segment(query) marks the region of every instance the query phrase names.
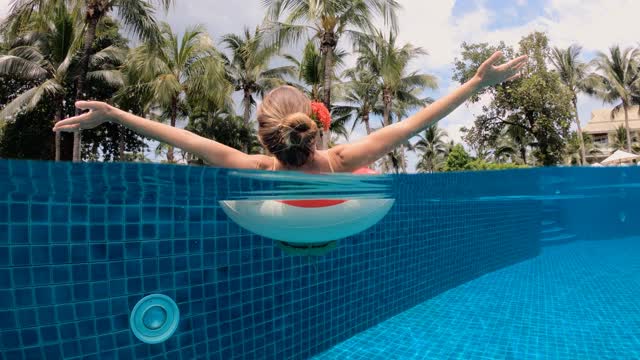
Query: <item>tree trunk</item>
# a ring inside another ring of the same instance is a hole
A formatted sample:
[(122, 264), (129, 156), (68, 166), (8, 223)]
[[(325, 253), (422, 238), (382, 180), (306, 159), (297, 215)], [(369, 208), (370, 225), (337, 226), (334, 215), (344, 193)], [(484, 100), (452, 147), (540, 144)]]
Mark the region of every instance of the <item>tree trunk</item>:
[[(245, 87), (244, 92), (243, 104), (244, 108), (244, 114), (243, 119), (245, 127), (247, 127), (248, 128), (250, 120), (251, 114), (251, 101), (252, 93), (250, 89)], [(248, 154), (249, 152), (249, 145), (250, 144), (247, 143), (243, 144), (243, 151)]]
[[(61, 133), (60, 131), (56, 131), (55, 136), (55, 161), (57, 162), (61, 160)], [(62, 120), (63, 116), (63, 106), (62, 101), (59, 101), (58, 104), (56, 111), (54, 120), (55, 122), (56, 123)]]
[(384, 126), (387, 126), (391, 124), (390, 121), (391, 121), (390, 116), (391, 115), (392, 97), (391, 91), (390, 89), (385, 87), (383, 90), (383, 103), (384, 107), (383, 112), (383, 120)]
[(520, 149), (520, 153), (523, 161), (525, 166), (527, 164), (526, 147), (521, 147)]
[[(391, 90), (385, 87), (383, 90), (383, 122), (384, 126), (389, 126), (390, 124), (391, 119), (390, 119), (392, 100)], [(387, 154), (391, 160), (392, 158), (392, 162), (395, 164), (394, 158), (392, 153)]]
[[(170, 124), (173, 128), (174, 127), (176, 126), (177, 116), (177, 99), (175, 96), (172, 100), (171, 108), (170, 113)], [(167, 161), (170, 163), (174, 163), (174, 150), (173, 146), (170, 145), (168, 148), (167, 157)]]
[(326, 32), (323, 36), (321, 47), (321, 52), (324, 58), (324, 72), (323, 91), (324, 95), (323, 97), (323, 101), (327, 109), (331, 110), (331, 90), (333, 70), (333, 59), (334, 51), (336, 44), (335, 35), (330, 32)]
[(627, 137), (627, 150), (630, 154), (632, 151), (632, 142), (629, 124), (628, 115), (628, 106), (627, 104), (623, 104), (625, 115), (625, 125)]
[(581, 125), (578, 112), (577, 103), (577, 98), (574, 94), (573, 102), (575, 114), (575, 119), (577, 127), (577, 131), (580, 144), (581, 165), (584, 166), (586, 165), (586, 155), (584, 139), (581, 127)]
[[(335, 33), (328, 31), (330, 32), (324, 32), (321, 42), (321, 52), (324, 58), (324, 67), (323, 94), (324, 92), (323, 102), (329, 111), (331, 111), (331, 91), (333, 71), (333, 61), (334, 51), (337, 45), (337, 41)], [(330, 130), (325, 132), (321, 130), (322, 138), (321, 145), (323, 150), (328, 149), (328, 146), (331, 135), (330, 134)]]
[[(82, 100), (86, 99), (86, 81), (89, 65), (89, 59), (91, 54), (92, 46), (96, 36), (96, 29), (102, 13), (96, 9), (87, 10), (87, 29), (84, 35), (84, 41), (82, 53), (79, 64), (80, 68), (80, 72), (77, 83), (76, 100)], [(81, 136), (80, 131), (74, 132), (73, 157), (73, 161), (77, 162), (81, 160)], [(79, 109), (76, 110), (76, 115), (79, 115), (83, 112)]]
[(400, 165), (403, 173), (407, 174), (406, 159), (406, 154), (404, 145), (400, 145), (399, 149), (400, 153)]
[(365, 128), (368, 136), (369, 135), (371, 134), (371, 129), (369, 121), (370, 114), (369, 111), (368, 106), (365, 106), (363, 109), (362, 120), (365, 126)]
[(123, 125), (119, 125), (117, 126), (118, 132), (118, 153), (116, 161), (123, 161), (125, 153), (125, 129), (126, 129)]
[(540, 146), (541, 159), (543, 167), (544, 166), (552, 166), (556, 165), (552, 158), (551, 157), (548, 152), (548, 145), (544, 141)]

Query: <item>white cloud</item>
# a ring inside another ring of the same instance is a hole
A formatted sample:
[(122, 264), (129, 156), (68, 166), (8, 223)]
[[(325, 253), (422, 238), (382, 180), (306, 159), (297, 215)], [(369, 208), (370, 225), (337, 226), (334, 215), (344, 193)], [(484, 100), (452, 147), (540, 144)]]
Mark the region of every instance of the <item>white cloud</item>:
[[(400, 13), (400, 39), (422, 47), (430, 54), (419, 62), (422, 71), (428, 73), (450, 74), (456, 56), (463, 41), (496, 43), (503, 41), (509, 45), (515, 46), (522, 37), (534, 31), (545, 31), (549, 36), (553, 46), (566, 47), (575, 43), (582, 45), (586, 53), (597, 51), (606, 51), (611, 45), (636, 46), (639, 40), (634, 29), (640, 9), (640, 1), (632, 0), (540, 0), (540, 6), (544, 8), (543, 14), (532, 19), (525, 19), (519, 26), (494, 28), (494, 24), (500, 25), (500, 19), (493, 9), (488, 9), (483, 1), (477, 1), (475, 10), (456, 18), (453, 13), (455, 0), (446, 0), (435, 2), (427, 2), (419, 0), (403, 1), (404, 10)], [(481, 111), (481, 103), (469, 106), (463, 105), (441, 121), (439, 126), (445, 129), (454, 140), (460, 141), (460, 127), (472, 125), (474, 119)], [(579, 104), (580, 121), (585, 124), (589, 121), (592, 110), (606, 106), (600, 100), (580, 95)], [(445, 95), (459, 85), (451, 83), (449, 75), (440, 77), (441, 84), (446, 90)], [(527, 0), (518, 0), (515, 4), (519, 6), (527, 6)]]
[(7, 14), (10, 8), (9, 4), (11, 0), (0, 0), (0, 20), (4, 18)]
[(265, 15), (263, 6), (261, 1), (251, 0), (216, 1), (206, 0), (190, 0), (188, 1), (181, 1), (172, 8), (167, 16), (164, 17), (171, 25), (174, 31), (181, 32), (189, 26), (200, 24), (204, 25), (214, 39), (219, 40), (222, 35), (229, 33), (240, 33), (246, 27), (253, 29), (262, 22)]
[(637, 20), (637, 15), (640, 11), (640, 2), (633, 0), (611, 0), (607, 1), (597, 0), (550, 0), (546, 9), (547, 13), (549, 34), (553, 41), (560, 46), (567, 46), (575, 42), (579, 43), (587, 49), (604, 51), (610, 46), (617, 43), (623, 46), (636, 45), (638, 41)]
[[(482, 114), (482, 107), (490, 104), (490, 97), (487, 95), (483, 95), (478, 102), (471, 104), (463, 104), (455, 110), (448, 116), (440, 122), (438, 126), (446, 130), (448, 134), (449, 139), (453, 140), (456, 142), (461, 142), (463, 134), (460, 130), (463, 127), (471, 127), (476, 117), (477, 116)], [(452, 81), (445, 93), (452, 92), (460, 85)]]
[(429, 55), (423, 59), (422, 65), (428, 69), (438, 69), (445, 68), (450, 69), (462, 41), (467, 40), (474, 41), (474, 34), (483, 32), (493, 19), (493, 13), (489, 11), (482, 5), (476, 10), (458, 18), (453, 18), (453, 10), (456, 0), (443, 0), (435, 2), (430, 2), (419, 0), (408, 0), (402, 2), (403, 8), (399, 15), (400, 30), (399, 39), (404, 42), (409, 42), (428, 51)]

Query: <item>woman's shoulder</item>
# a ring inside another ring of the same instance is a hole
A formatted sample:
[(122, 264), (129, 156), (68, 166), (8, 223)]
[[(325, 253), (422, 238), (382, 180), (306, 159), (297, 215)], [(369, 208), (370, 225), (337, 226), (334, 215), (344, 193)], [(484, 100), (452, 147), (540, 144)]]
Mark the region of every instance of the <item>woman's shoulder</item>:
[(255, 169), (262, 170), (272, 170), (273, 166), (273, 161), (274, 163), (273, 157), (265, 155), (257, 154), (253, 155), (249, 155), (255, 164)]

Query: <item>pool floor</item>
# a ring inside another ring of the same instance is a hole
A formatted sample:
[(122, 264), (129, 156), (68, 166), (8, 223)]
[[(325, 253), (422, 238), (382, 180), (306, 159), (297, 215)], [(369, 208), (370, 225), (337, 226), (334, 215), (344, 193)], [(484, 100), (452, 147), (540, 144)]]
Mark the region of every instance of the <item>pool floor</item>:
[(318, 360), (333, 359), (626, 359), (640, 359), (640, 237), (617, 240), (595, 241), (578, 241), (567, 244), (544, 247), (538, 257), (486, 275), (444, 293), (359, 334), (314, 358)]

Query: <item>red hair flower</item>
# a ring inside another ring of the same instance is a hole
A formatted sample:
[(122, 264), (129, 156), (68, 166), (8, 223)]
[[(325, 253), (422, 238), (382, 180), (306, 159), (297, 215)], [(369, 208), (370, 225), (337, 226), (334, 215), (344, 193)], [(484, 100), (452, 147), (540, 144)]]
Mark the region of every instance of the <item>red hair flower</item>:
[(311, 118), (318, 123), (318, 126), (323, 128), (326, 132), (329, 130), (331, 122), (331, 116), (329, 111), (324, 103), (318, 102), (312, 102), (311, 105), (312, 111)]

